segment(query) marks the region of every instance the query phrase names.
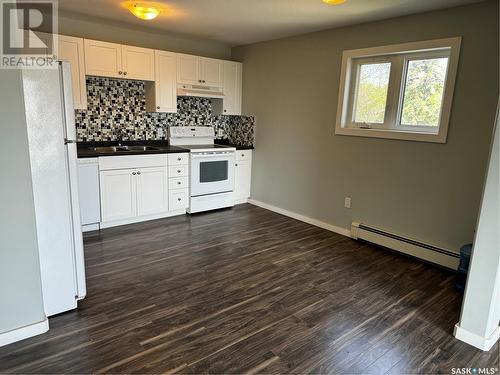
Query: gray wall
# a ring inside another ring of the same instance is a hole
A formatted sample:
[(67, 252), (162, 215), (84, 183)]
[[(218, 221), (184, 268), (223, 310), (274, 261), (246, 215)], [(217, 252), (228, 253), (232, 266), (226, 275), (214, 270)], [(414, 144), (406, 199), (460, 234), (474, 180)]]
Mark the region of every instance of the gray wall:
[[(495, 113), (498, 90), (498, 0), (473, 5), (341, 28), (300, 36), (234, 48), (232, 57), (244, 63), (243, 103), (244, 113), (256, 115), (256, 148), (253, 167), (252, 198), (344, 228), (349, 228), (351, 221), (357, 220), (456, 251), (460, 245), (472, 241), (476, 223)], [(334, 136), (342, 50), (457, 36), (463, 36), (462, 46), (447, 144), (440, 144), (343, 136)], [(343, 208), (345, 195), (352, 197), (352, 210)]]
[(225, 44), (213, 41), (187, 36), (154, 30), (150, 30), (124, 26), (116, 22), (97, 19), (84, 16), (66, 15), (59, 15), (59, 33), (65, 35), (132, 45), (148, 48), (161, 49), (176, 52), (188, 53), (217, 58), (229, 58), (231, 53), (230, 47)]
[(34, 207), (26, 125), (25, 120), (21, 75), (19, 71), (9, 70), (0, 70), (0, 79), (1, 84), (0, 95), (1, 129), (0, 146), (0, 168), (2, 175), (0, 187), (0, 333), (43, 321), (45, 317), (43, 306), (35, 221)]

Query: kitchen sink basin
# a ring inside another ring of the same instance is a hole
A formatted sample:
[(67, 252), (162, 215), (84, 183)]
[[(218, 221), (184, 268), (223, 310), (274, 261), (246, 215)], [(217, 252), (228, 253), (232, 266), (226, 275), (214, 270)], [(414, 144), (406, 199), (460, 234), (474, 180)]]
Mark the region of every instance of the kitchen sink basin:
[(98, 153), (110, 153), (127, 152), (148, 151), (154, 151), (159, 150), (158, 148), (150, 146), (108, 146), (104, 147), (94, 147), (93, 150), (94, 151)]

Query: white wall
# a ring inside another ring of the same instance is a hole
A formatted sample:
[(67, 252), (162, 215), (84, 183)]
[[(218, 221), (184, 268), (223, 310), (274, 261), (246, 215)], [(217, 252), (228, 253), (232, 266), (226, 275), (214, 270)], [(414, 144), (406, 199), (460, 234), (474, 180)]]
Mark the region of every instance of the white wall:
[(21, 76), (19, 71), (11, 70), (0, 70), (0, 128), (2, 133), (0, 137), (0, 168), (1, 172), (0, 195), (0, 345), (4, 342), (3, 338), (9, 336), (8, 332), (46, 320), (43, 307), (38, 253), (36, 233), (34, 206), (24, 107)]
[(482, 349), (488, 349), (500, 336), (499, 324), (500, 320), (500, 172), (500, 153), (499, 149), (500, 141), (500, 133), (497, 114), (497, 122), (482, 203), (466, 288), (461, 317), (456, 332), (458, 338)]

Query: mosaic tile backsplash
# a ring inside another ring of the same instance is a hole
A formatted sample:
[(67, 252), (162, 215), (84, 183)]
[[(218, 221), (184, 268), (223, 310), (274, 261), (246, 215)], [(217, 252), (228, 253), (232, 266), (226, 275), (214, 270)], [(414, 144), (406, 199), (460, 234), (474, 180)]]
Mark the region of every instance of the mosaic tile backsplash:
[(125, 140), (166, 140), (169, 126), (214, 126), (216, 138), (226, 140), (231, 143), (249, 146), (254, 146), (254, 118), (250, 116), (235, 116), (213, 115), (210, 99), (189, 97), (179, 97), (177, 102), (178, 110), (177, 114), (165, 113), (150, 113), (145, 110), (145, 91), (144, 82), (94, 77), (87, 77), (87, 95), (88, 105), (87, 110), (76, 110), (77, 141), (114, 141), (120, 136)]

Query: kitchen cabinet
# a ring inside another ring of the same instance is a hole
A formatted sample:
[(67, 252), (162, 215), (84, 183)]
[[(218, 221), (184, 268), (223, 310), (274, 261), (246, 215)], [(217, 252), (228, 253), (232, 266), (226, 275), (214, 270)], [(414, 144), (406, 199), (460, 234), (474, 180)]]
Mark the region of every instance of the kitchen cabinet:
[(113, 43), (84, 39), (85, 57), (85, 69), (86, 75), (110, 77), (115, 78), (122, 78), (122, 64), (121, 45)]
[(72, 85), (74, 108), (77, 109), (87, 109), (87, 103), (86, 84), (85, 73), (84, 42), (82, 38), (70, 37), (71, 36), (58, 35), (58, 59), (64, 61), (68, 61), (71, 67)]
[(210, 58), (200, 57), (200, 79), (204, 86), (215, 87), (223, 87), (223, 71), (224, 65), (222, 60), (214, 59)]
[[(175, 164), (189, 161), (189, 153), (177, 153), (175, 154), (132, 155), (100, 157), (99, 161), (100, 177), (101, 227), (105, 228), (114, 226), (181, 214), (185, 211), (189, 202), (188, 164)], [(173, 164), (169, 166), (171, 160)]]
[(154, 50), (117, 44), (113, 43), (84, 39), (85, 55), (85, 69), (86, 75), (143, 80), (154, 81)]
[(242, 89), (242, 64), (237, 62), (224, 61), (224, 80), (223, 78), (224, 86), (223, 92), (225, 96), (223, 100), (223, 114), (228, 115), (241, 115)]
[(163, 51), (156, 50), (155, 53), (155, 78), (154, 82), (147, 82), (145, 87), (146, 93), (146, 110), (149, 112), (154, 112), (177, 113), (177, 54)]
[(198, 85), (212, 87), (223, 87), (223, 61), (221, 60), (190, 55), (182, 54), (178, 54), (177, 81), (179, 84)]
[(83, 231), (99, 229), (99, 222), (101, 221), (100, 212), (99, 170), (98, 159), (96, 158), (87, 158), (85, 159), (78, 159), (77, 163), (78, 167), (78, 183), (81, 223), (83, 227)]
[(199, 70), (199, 66), (200, 58), (197, 56), (182, 54), (177, 54), (177, 82), (183, 84), (199, 85), (201, 82)]
[(138, 171), (136, 180), (137, 186), (136, 190), (137, 196), (137, 215), (140, 216), (150, 215), (168, 211), (168, 186), (167, 169), (164, 167), (159, 167), (155, 168), (142, 168)]
[(189, 154), (187, 153), (168, 154), (168, 161), (169, 169), (168, 173), (169, 193), (169, 207), (170, 211), (185, 210), (189, 205)]
[(124, 78), (148, 81), (153, 81), (155, 78), (154, 74), (155, 72), (155, 55), (154, 50), (143, 48), (124, 45), (121, 46), (122, 60), (122, 69)]
[(136, 183), (136, 176), (137, 172), (133, 169), (118, 170), (100, 171), (101, 200), (102, 222), (109, 222), (127, 219), (137, 216)]
[(239, 149), (236, 153), (235, 174), (235, 178), (234, 199), (236, 204), (242, 203), (246, 203), (250, 197), (251, 189), (251, 179), (252, 157), (252, 150), (245, 150), (241, 151)]

